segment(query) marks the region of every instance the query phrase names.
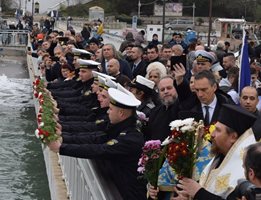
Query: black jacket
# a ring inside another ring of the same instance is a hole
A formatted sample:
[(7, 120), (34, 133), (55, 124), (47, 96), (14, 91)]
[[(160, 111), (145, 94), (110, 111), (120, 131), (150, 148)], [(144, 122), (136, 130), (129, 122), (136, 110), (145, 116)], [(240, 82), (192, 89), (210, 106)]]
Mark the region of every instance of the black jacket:
[[(118, 59), (120, 64), (120, 73), (126, 76), (130, 79), (132, 80), (133, 77), (132, 74), (129, 64), (126, 60), (120, 59)], [(102, 69), (102, 73), (108, 74), (107, 73), (105, 66), (105, 59), (103, 59), (101, 63)]]
[[(200, 119), (204, 119), (203, 114), (201, 103), (197, 97), (198, 96), (194, 93), (192, 93), (187, 82), (185, 81), (183, 81), (179, 86), (175, 85), (177, 91), (180, 104), (179, 107), (180, 111), (189, 111), (193, 113), (198, 113), (198, 115)], [(221, 91), (219, 90), (216, 91), (217, 102), (214, 112), (210, 121), (209, 124), (205, 124), (207, 125), (211, 124), (217, 121), (217, 120), (222, 104), (234, 104), (233, 100), (227, 95)]]
[(99, 132), (90, 134), (69, 136), (63, 136), (63, 143), (60, 149), (60, 154), (74, 157), (92, 159), (99, 159), (106, 160), (107, 169), (111, 178), (117, 187), (124, 200), (146, 200), (146, 190), (145, 186), (137, 180), (138, 173), (137, 172), (137, 165), (144, 142), (142, 134), (136, 130), (136, 117), (131, 117), (117, 124), (109, 126), (103, 135)]
[(253, 126), (252, 125), (252, 129), (256, 139), (256, 141), (259, 141), (261, 138), (261, 113), (257, 110), (255, 110), (257, 111), (252, 114), (256, 115), (257, 118)]
[(70, 88), (71, 87), (66, 88), (62, 90), (51, 90), (52, 94), (52, 96), (58, 100), (63, 101), (63, 98), (67, 98), (78, 97), (82, 95), (91, 90), (91, 86), (93, 82), (94, 79), (93, 78), (85, 82), (80, 81), (76, 81), (78, 82)]
[(178, 119), (179, 106), (179, 102), (176, 100), (174, 103), (167, 108), (165, 105), (161, 105), (156, 107), (151, 111), (149, 119), (148, 125), (145, 129), (145, 133), (144, 135), (146, 140), (159, 140), (163, 141), (167, 138), (166, 137), (170, 135), (171, 131), (170, 132), (170, 127), (169, 125), (171, 121)]
[(140, 75), (144, 77), (146, 76), (147, 63), (146, 62), (142, 60), (136, 67), (137, 68), (133, 69), (134, 65), (133, 61), (131, 64), (130, 62), (131, 69), (133, 76), (134, 79), (137, 75)]
[(77, 116), (80, 117), (77, 121), (71, 121), (61, 122), (62, 127), (62, 131), (65, 132), (76, 133), (81, 132), (100, 131), (104, 131), (108, 124), (109, 124), (109, 120), (107, 112), (108, 108), (99, 108), (101, 109), (97, 109), (87, 116)]

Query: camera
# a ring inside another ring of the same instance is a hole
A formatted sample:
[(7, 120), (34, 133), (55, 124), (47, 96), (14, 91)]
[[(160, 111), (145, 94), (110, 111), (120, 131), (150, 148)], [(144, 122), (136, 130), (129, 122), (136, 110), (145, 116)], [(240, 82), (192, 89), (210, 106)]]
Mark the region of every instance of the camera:
[(230, 200), (236, 200), (237, 198), (241, 199), (243, 195), (247, 200), (261, 200), (261, 188), (259, 188), (257, 187), (247, 180), (243, 179), (239, 179), (241, 180), (238, 180), (238, 184), (233, 192), (227, 199)]

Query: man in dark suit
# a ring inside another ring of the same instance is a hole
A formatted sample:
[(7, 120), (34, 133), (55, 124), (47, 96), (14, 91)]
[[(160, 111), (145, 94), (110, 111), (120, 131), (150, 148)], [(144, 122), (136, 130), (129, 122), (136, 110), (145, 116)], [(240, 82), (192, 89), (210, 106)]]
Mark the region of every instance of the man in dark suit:
[(142, 60), (143, 52), (143, 48), (140, 46), (136, 46), (132, 48), (131, 52), (131, 56), (132, 62), (130, 64), (132, 73), (134, 78), (138, 75), (145, 77), (146, 73), (146, 70), (147, 66), (146, 62)]
[(121, 74), (125, 75), (130, 79), (132, 80), (132, 73), (129, 65), (127, 61), (122, 59), (119, 57), (115, 47), (113, 44), (105, 44), (102, 48), (102, 54), (103, 58), (101, 63), (102, 69), (102, 73), (108, 74), (107, 67), (109, 60), (111, 60), (113, 58), (117, 59), (119, 61), (120, 65), (120, 70)]
[[(175, 70), (176, 84), (177, 84), (176, 88), (177, 90), (180, 103), (180, 110), (184, 111), (188, 111), (198, 113), (204, 121), (205, 125), (210, 125), (217, 121), (217, 117), (218, 117), (221, 106), (225, 103), (229, 103), (233, 104), (233, 101), (227, 96), (217, 89), (217, 84), (214, 76), (212, 72), (205, 70), (196, 74), (194, 84), (195, 89), (196, 93), (192, 93), (189, 87), (189, 83), (182, 79), (184, 78), (179, 76), (178, 71), (179, 70)], [(184, 69), (179, 68), (184, 73)]]

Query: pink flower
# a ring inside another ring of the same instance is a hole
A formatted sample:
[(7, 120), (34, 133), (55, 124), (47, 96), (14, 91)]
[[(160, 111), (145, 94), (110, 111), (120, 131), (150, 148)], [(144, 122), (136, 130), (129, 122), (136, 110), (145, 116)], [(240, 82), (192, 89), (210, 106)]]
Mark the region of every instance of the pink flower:
[(137, 171), (140, 173), (144, 173), (145, 169), (144, 167), (138, 167)]
[(151, 157), (153, 159), (158, 159), (159, 157), (159, 155), (157, 154), (152, 154)]

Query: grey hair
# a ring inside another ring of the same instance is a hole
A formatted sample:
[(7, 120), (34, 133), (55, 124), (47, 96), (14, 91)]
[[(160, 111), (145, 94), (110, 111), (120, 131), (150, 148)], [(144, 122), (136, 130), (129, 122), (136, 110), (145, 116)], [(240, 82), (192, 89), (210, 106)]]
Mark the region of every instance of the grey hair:
[(117, 59), (120, 59), (120, 55), (116, 49), (116, 48), (113, 44), (109, 43), (105, 44), (104, 45), (104, 46), (108, 46), (112, 47), (113, 53), (113, 57)]
[(158, 62), (153, 62), (149, 64), (146, 71), (146, 76), (145, 76), (148, 80), (150, 72), (155, 70), (156, 71), (159, 73), (160, 78), (161, 78), (167, 75), (167, 71), (165, 66), (162, 63)]
[(175, 47), (181, 51), (182, 53), (184, 50), (184, 48), (180, 45), (179, 44), (176, 44), (172, 46)]

